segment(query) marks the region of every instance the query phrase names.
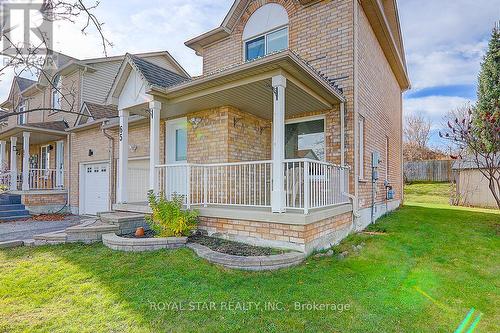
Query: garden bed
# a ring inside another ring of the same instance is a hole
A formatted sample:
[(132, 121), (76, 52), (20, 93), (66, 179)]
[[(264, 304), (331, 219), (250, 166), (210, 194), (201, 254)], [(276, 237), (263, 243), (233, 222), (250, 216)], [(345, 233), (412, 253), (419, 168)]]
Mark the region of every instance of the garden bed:
[(198, 233), (189, 237), (188, 240), (189, 243), (196, 243), (207, 247), (214, 251), (221, 253), (238, 256), (243, 256), (247, 257), (254, 256), (266, 256), (280, 254), (290, 251), (286, 250), (281, 250), (265, 247), (260, 247), (213, 237), (202, 235)]
[(174, 249), (184, 247), (187, 241), (187, 237), (179, 237), (157, 238), (127, 238), (119, 236), (113, 233), (102, 235), (102, 240), (104, 245), (114, 250), (129, 252), (138, 252), (153, 251), (163, 249)]

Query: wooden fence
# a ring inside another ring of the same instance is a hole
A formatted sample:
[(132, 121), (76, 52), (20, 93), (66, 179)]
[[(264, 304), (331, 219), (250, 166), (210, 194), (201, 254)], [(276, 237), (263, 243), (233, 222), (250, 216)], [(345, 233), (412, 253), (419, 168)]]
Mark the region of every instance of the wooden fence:
[(406, 182), (419, 181), (447, 182), (451, 182), (454, 178), (452, 167), (452, 160), (425, 160), (427, 161), (422, 161), (404, 162), (404, 178)]

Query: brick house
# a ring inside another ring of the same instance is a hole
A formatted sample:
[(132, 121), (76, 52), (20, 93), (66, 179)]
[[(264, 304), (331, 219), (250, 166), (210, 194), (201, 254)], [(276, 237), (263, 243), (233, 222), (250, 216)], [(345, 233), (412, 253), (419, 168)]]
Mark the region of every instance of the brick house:
[[(5, 110), (3, 114), (15, 111), (36, 110), (32, 112), (10, 117), (0, 124), (0, 185), (7, 186), (12, 194), (21, 194), (23, 203), (31, 213), (44, 213), (62, 210), (70, 210), (68, 194), (73, 186), (78, 187), (78, 179), (73, 179), (70, 171), (73, 164), (71, 130), (85, 122), (107, 119), (119, 116), (115, 106), (104, 105), (109, 90), (125, 56), (78, 60), (60, 53), (55, 52), (45, 60), (44, 69), (46, 75), (40, 75), (37, 81), (17, 76), (13, 80), (8, 98), (0, 106)], [(160, 66), (171, 68), (187, 76), (187, 74), (167, 52), (150, 52), (136, 55)], [(80, 112), (89, 116), (79, 116)]]
[[(98, 103), (100, 109), (116, 107), (119, 117), (78, 117), (75, 126), (68, 130), (71, 149), (69, 204), (73, 212), (83, 214), (109, 210), (147, 212), (146, 193), (151, 189), (166, 196), (181, 195), (186, 206), (200, 210), (201, 228), (228, 238), (250, 243), (294, 249), (309, 253), (337, 242), (354, 230), (362, 229), (386, 212), (398, 208), (403, 199), (402, 160), (402, 94), (409, 86), (396, 2), (369, 0), (236, 0), (220, 26), (185, 43), (203, 58), (203, 75), (194, 79), (174, 66), (155, 63), (146, 58), (128, 55), (123, 58), (104, 101)], [(372, 165), (378, 178), (372, 182)], [(92, 105), (85, 105), (87, 112), (92, 115)]]

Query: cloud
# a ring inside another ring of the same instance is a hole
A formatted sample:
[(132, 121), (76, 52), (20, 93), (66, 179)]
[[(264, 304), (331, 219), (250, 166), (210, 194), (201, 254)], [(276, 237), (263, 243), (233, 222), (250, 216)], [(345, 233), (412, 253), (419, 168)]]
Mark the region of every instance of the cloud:
[(448, 112), (456, 108), (471, 102), (469, 99), (457, 96), (427, 96), (429, 97), (406, 99), (403, 101), (404, 116), (419, 114), (432, 121), (432, 128), (440, 128), (444, 118)]

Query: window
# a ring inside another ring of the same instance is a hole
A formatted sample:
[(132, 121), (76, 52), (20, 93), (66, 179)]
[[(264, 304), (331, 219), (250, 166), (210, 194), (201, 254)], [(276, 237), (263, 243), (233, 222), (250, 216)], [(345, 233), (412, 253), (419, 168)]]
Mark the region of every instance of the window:
[(186, 161), (187, 159), (187, 131), (186, 127), (181, 129), (177, 129), (176, 132), (176, 148), (175, 152), (176, 156), (176, 161)]
[(48, 146), (43, 146), (41, 147), (40, 164), (40, 169), (44, 170), (48, 170), (49, 169), (50, 153), (50, 146), (46, 145)]
[[(62, 86), (61, 81), (62, 81), (59, 75), (55, 75), (53, 82), (52, 95), (52, 109), (61, 109), (61, 93), (60, 93)], [(51, 112), (54, 113), (58, 111), (54, 110)]]
[(245, 42), (245, 60), (250, 61), (266, 55), (286, 49), (288, 46), (288, 27), (275, 31), (270, 32), (261, 36), (249, 40)]
[(364, 173), (365, 165), (364, 167), (365, 142), (364, 143), (365, 137), (365, 121), (364, 117), (360, 116), (359, 117), (358, 121), (359, 135), (359, 179), (364, 179), (365, 175)]
[(389, 180), (389, 138), (390, 137), (386, 136), (386, 140), (385, 155), (385, 180)]
[[(18, 115), (18, 124), (21, 125), (26, 124), (27, 122), (27, 114), (23, 113)], [(23, 101), (19, 104), (18, 108), (18, 112), (22, 112), (26, 111), (26, 106), (25, 101)]]
[(323, 161), (325, 160), (325, 121), (323, 117), (322, 119), (317, 119), (306, 121), (298, 121), (290, 122), (285, 125), (285, 159), (304, 158), (308, 158)]

